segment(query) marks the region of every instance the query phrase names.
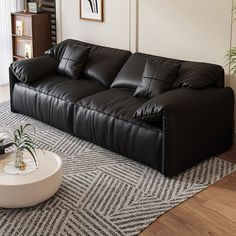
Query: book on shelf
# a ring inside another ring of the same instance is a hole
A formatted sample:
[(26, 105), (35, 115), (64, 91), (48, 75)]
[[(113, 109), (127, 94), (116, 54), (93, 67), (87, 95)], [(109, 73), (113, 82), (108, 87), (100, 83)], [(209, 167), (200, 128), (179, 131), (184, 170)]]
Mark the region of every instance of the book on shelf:
[(29, 41), (20, 38), (16, 38), (15, 51), (16, 55), (19, 56), (24, 57), (25, 55), (25, 44)]
[(23, 34), (26, 36), (32, 36), (32, 29), (31, 18), (29, 17), (23, 17), (24, 25)]
[(17, 35), (22, 36), (23, 34), (23, 22), (20, 20), (16, 20), (16, 32), (15, 30), (16, 34)]
[(25, 58), (32, 58), (32, 46), (29, 44), (25, 44)]
[(20, 38), (17, 38), (15, 42), (15, 55), (18, 56), (25, 58), (32, 58), (33, 55), (32, 50), (32, 42), (29, 40), (24, 39)]

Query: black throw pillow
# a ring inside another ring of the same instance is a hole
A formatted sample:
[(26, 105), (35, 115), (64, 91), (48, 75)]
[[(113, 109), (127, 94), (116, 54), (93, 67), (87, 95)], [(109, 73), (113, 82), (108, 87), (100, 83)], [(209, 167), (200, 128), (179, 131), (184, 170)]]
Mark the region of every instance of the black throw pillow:
[(138, 86), (134, 94), (134, 96), (138, 96), (148, 98), (152, 98), (155, 96), (159, 95), (172, 89), (174, 83), (177, 79), (180, 65), (175, 65), (164, 63), (160, 63), (149, 60), (147, 60), (145, 68), (142, 77), (141, 81)]
[(59, 64), (58, 69), (58, 73), (69, 76), (75, 79), (78, 79), (82, 70), (83, 67), (86, 62), (90, 49), (91, 48), (76, 45), (72, 45), (68, 44), (62, 57)]

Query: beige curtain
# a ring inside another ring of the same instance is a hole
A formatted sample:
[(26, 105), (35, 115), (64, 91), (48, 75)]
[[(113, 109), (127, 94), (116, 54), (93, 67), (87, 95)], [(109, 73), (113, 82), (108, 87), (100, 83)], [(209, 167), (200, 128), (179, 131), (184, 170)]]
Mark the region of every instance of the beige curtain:
[(0, 0), (0, 85), (7, 84), (9, 79), (8, 78), (8, 70), (9, 66), (12, 61), (12, 48), (11, 29), (11, 22), (10, 13), (16, 11), (22, 10), (23, 8), (23, 0)]

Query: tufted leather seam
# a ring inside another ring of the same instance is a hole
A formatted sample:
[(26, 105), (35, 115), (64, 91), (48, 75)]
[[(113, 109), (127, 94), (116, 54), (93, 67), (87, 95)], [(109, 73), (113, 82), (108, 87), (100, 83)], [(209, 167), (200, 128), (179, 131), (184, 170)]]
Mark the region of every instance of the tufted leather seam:
[(143, 78), (151, 80), (157, 80), (165, 83), (172, 84), (172, 83), (163, 79), (159, 79), (155, 77), (151, 77), (143, 76)]
[(119, 89), (126, 90), (132, 92), (134, 92), (134, 89), (127, 88), (123, 87), (125, 88), (120, 87), (122, 88), (117, 88)]
[(110, 87), (110, 89), (117, 89), (126, 90), (131, 92), (135, 92), (135, 89), (128, 88), (124, 87)]
[(159, 117), (159, 114), (160, 110), (159, 112), (152, 114), (146, 114), (138, 116), (138, 115), (134, 117), (137, 118), (154, 118)]
[[(150, 79), (149, 85), (147, 90), (148, 94), (147, 97), (151, 97), (149, 96), (151, 92), (151, 86), (153, 82), (156, 71), (154, 71), (152, 77), (147, 79)], [(145, 77), (144, 76), (144, 78), (145, 78)]]
[(64, 68), (64, 72), (66, 70), (68, 62), (73, 52), (72, 50), (68, 58), (63, 58), (64, 54), (63, 55), (61, 60), (66, 59), (66, 62)]
[(161, 165), (162, 173), (166, 174), (165, 173), (165, 172), (167, 164), (167, 156), (166, 152), (167, 152), (166, 146), (168, 139), (168, 119), (167, 115), (165, 111), (163, 111), (163, 138), (162, 143), (163, 141), (162, 146), (162, 160)]
[(161, 131), (157, 129), (149, 128), (143, 125), (138, 124), (134, 122), (132, 122), (128, 120), (115, 116), (105, 112), (94, 109), (90, 107), (87, 107), (83, 105), (79, 104), (74, 104), (76, 105), (87, 109), (90, 110), (103, 114), (107, 116), (113, 117), (113, 118), (124, 121), (128, 123), (133, 124), (146, 129), (153, 131), (157, 133), (161, 133)]

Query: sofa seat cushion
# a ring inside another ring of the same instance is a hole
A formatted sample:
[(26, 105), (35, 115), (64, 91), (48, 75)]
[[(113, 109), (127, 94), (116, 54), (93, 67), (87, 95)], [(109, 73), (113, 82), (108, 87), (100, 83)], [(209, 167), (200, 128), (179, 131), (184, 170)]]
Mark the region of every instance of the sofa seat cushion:
[(15, 83), (12, 95), (12, 104), (15, 111), (32, 117), (54, 126), (68, 132), (72, 133), (73, 129), (73, 124), (74, 104), (80, 99), (105, 89), (105, 87), (93, 81), (85, 80), (72, 80), (67, 77), (63, 76), (53, 76), (34, 82), (29, 85), (21, 83)]
[(74, 128), (74, 134), (79, 137), (121, 154), (129, 157), (137, 161), (156, 168), (159, 166), (161, 158), (161, 148), (162, 138), (161, 123), (155, 123), (155, 125), (147, 124), (138, 120), (133, 119), (133, 114), (141, 105), (147, 101), (145, 98), (139, 98), (133, 97), (133, 92), (131, 91), (119, 89), (110, 89), (85, 98), (77, 102), (75, 107)]
[(55, 75), (53, 76), (47, 77), (44, 79), (42, 79), (29, 85), (21, 84), (17, 84), (18, 86), (28, 88), (26, 89), (31, 89), (35, 91), (40, 92), (53, 97), (58, 98), (62, 100), (66, 100), (68, 102), (75, 102), (80, 99), (91, 95), (95, 93), (100, 91), (105, 90), (105, 87), (99, 83), (96, 82), (91, 80), (83, 79), (77, 80), (73, 80), (66, 76)]

